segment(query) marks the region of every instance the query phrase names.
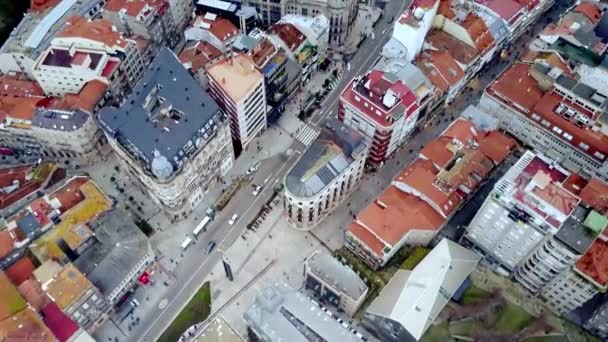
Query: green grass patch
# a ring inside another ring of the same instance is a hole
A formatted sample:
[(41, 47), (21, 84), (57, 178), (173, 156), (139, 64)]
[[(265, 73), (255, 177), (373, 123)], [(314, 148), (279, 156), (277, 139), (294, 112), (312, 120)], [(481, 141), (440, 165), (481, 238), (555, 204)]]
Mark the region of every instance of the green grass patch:
[(557, 335), (555, 336), (537, 336), (524, 339), (523, 342), (569, 342), (567, 338), (563, 335)]
[(449, 331), (451, 336), (472, 336), (473, 334), (480, 325), (478, 321), (471, 319), (466, 319), (458, 321), (450, 322), (449, 327)]
[(455, 341), (450, 335), (449, 326), (447, 322), (442, 323), (437, 325), (431, 325), (427, 331), (421, 339), (421, 342), (451, 342)]
[(480, 303), (490, 298), (491, 294), (488, 292), (477, 287), (473, 285), (467, 288), (463, 294), (461, 301), (463, 305), (476, 304)]
[(534, 319), (535, 318), (520, 307), (512, 304), (508, 303), (501, 311), (501, 313), (495, 325), (495, 329), (503, 333), (514, 333), (518, 332), (523, 329), (530, 324), (531, 324)]
[(158, 341), (161, 342), (176, 342), (180, 337), (188, 328), (197, 323), (204, 321), (209, 316), (211, 308), (211, 302), (210, 283), (206, 282), (197, 292), (161, 336)]
[(403, 263), (402, 263), (400, 268), (406, 270), (411, 270), (421, 262), (424, 258), (430, 251), (430, 249), (422, 247), (415, 247), (407, 257)]

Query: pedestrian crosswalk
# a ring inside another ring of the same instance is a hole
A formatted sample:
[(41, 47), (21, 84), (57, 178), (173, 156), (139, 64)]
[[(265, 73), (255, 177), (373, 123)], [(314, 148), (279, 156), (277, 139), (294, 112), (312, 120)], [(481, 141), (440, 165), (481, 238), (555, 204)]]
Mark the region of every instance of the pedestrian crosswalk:
[(316, 130), (307, 124), (305, 124), (302, 129), (301, 127), (298, 132), (296, 138), (296, 139), (302, 143), (307, 146), (311, 144), (319, 134), (319, 131)]

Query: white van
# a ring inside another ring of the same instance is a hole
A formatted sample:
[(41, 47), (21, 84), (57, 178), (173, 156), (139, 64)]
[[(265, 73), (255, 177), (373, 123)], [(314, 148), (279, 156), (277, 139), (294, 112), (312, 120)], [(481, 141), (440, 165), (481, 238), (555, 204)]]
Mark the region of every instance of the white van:
[(205, 230), (204, 229), (208, 224), (211, 220), (212, 219), (208, 216), (205, 216), (203, 219), (193, 231), (193, 234), (195, 237), (199, 235), (201, 231)]
[(181, 246), (182, 250), (186, 250), (191, 243), (192, 243), (192, 239), (188, 237), (182, 242)]

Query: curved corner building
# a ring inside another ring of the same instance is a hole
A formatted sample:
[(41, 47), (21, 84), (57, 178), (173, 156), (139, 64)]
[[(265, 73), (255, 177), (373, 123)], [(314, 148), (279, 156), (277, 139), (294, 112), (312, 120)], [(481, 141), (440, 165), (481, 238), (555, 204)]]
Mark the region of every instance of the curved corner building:
[(284, 179), (285, 193), (285, 214), (291, 226), (300, 230), (309, 230), (318, 224), (342, 202), (356, 187), (363, 174), (368, 148), (364, 142), (362, 135), (346, 126), (338, 120), (330, 119), (326, 124), (317, 138), (299, 160), (288, 173)]

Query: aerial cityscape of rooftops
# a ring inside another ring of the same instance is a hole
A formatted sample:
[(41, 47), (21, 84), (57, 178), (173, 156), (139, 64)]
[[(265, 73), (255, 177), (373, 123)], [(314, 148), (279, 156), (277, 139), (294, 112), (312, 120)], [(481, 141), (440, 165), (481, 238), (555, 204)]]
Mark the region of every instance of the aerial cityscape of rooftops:
[(0, 342), (156, 342), (364, 342), (551, 341), (585, 342), (608, 341), (608, 0), (32, 0), (1, 5), (0, 90)]

